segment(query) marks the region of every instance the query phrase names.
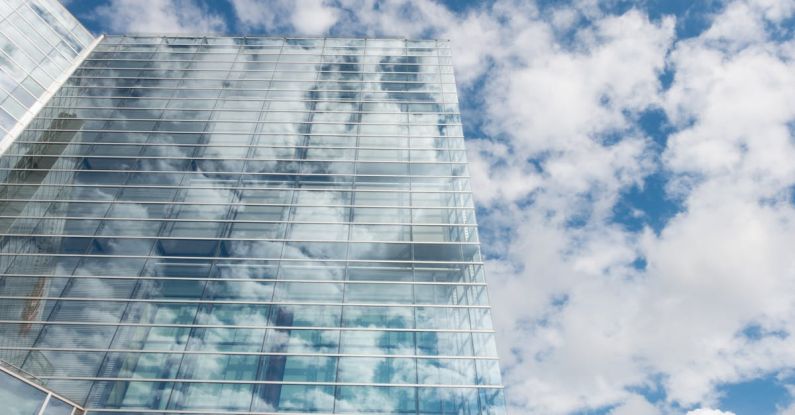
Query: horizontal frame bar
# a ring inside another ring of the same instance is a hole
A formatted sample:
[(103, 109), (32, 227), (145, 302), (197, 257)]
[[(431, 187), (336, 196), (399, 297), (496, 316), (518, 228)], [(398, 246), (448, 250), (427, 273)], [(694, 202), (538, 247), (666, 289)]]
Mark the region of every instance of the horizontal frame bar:
[(244, 325), (203, 324), (152, 323), (126, 322), (80, 321), (42, 320), (0, 320), (0, 324), (32, 324), (46, 326), (60, 325), (67, 326), (136, 327), (144, 327), (155, 328), (159, 327), (168, 328), (211, 329), (232, 329), (255, 330), (296, 331), (329, 331), (370, 332), (393, 332), (416, 333), (470, 333), (493, 334), (497, 332), (492, 329), (462, 329), (440, 328), (436, 329), (424, 328), (398, 328), (362, 327), (340, 327), (303, 326)]
[(264, 162), (304, 162), (327, 163), (341, 163), (360, 164), (364, 163), (375, 164), (383, 164), (387, 165), (392, 164), (425, 165), (429, 164), (436, 165), (468, 165), (467, 161), (415, 161), (407, 160), (403, 161), (399, 160), (355, 159), (326, 159), (304, 158), (262, 158), (230, 157), (206, 157), (172, 156), (114, 155), (90, 154), (57, 154), (59, 155), (30, 153), (26, 154), (16, 154), (10, 153), (3, 156), (16, 157), (31, 157), (65, 159), (111, 159), (124, 160), (128, 159), (139, 160), (173, 160), (210, 161), (241, 161)]
[(103, 239), (146, 240), (154, 240), (205, 241), (212, 242), (229, 241), (252, 242), (301, 243), (327, 243), (350, 244), (354, 245), (363, 244), (393, 244), (402, 245), (406, 244), (417, 245), (474, 245), (479, 246), (480, 242), (448, 241), (427, 241), (407, 240), (403, 241), (397, 240), (389, 241), (385, 240), (323, 239), (304, 239), (270, 238), (232, 237), (209, 237), (154, 235), (135, 235), (113, 234), (109, 235), (99, 234), (70, 234), (2, 233), (0, 238), (80, 238)]
[(230, 278), (226, 277), (218, 278), (209, 277), (201, 278), (192, 277), (144, 276), (124, 276), (90, 275), (86, 274), (76, 275), (51, 275), (11, 274), (0, 274), (0, 279), (5, 278), (23, 278), (27, 279), (34, 278), (97, 279), (143, 281), (203, 281), (226, 282), (262, 282), (285, 283), (337, 284), (352, 285), (401, 285), (424, 286), (461, 286), (465, 287), (470, 286), (476, 287), (480, 286), (485, 287), (488, 285), (484, 282), (414, 281), (386, 280), (328, 280), (306, 279), (259, 278)]
[[(47, 380), (66, 380), (89, 381), (95, 382), (100, 381), (135, 382), (199, 383), (210, 384), (224, 384), (265, 385), (269, 384), (280, 385), (330, 386), (357, 387), (377, 387), (432, 388), (458, 388), (481, 389), (503, 389), (503, 386), (495, 385), (467, 385), (433, 384), (400, 384), (378, 383), (334, 382), (313, 382), (283, 381), (252, 380), (248, 381), (242, 380), (221, 380), (179, 379), (157, 378), (128, 378), (94, 377), (76, 376), (72, 377), (66, 376), (39, 376), (40, 379)], [(93, 408), (86, 408), (89, 412)]]
[[(37, 300), (60, 301), (105, 302), (155, 303), (178, 304), (224, 304), (247, 305), (273, 305), (277, 306), (284, 305), (309, 306), (346, 306), (369, 307), (428, 308), (456, 308), (479, 309), (491, 309), (491, 305), (435, 304), (391, 303), (363, 303), (296, 301), (262, 301), (228, 300), (185, 299), (169, 298), (158, 299), (152, 298), (109, 298), (87, 297), (61, 297), (39, 296), (22, 296), (0, 295), (0, 299), (9, 300)], [(81, 324), (88, 325), (95, 324), (88, 322)], [(24, 325), (31, 321), (23, 321)], [(54, 324), (57, 322), (50, 322), (47, 324)]]
[(172, 260), (176, 259), (198, 261), (204, 260), (209, 261), (225, 261), (236, 262), (240, 261), (251, 262), (290, 262), (309, 263), (313, 262), (326, 263), (358, 263), (399, 264), (428, 264), (451, 265), (483, 265), (484, 261), (446, 261), (412, 260), (370, 259), (331, 259), (303, 258), (274, 258), (252, 257), (226, 257), (214, 256), (210, 257), (194, 256), (173, 256), (151, 255), (118, 255), (110, 254), (106, 255), (88, 254), (40, 253), (20, 253), (0, 252), (0, 256), (37, 257), (55, 258), (60, 257), (68, 258), (72, 257), (93, 258), (165, 259)]
[[(178, 223), (182, 222), (215, 223), (227, 223), (234, 224), (238, 223), (259, 224), (289, 224), (312, 225), (343, 225), (366, 226), (374, 225), (379, 226), (405, 226), (428, 227), (437, 227), (441, 226), (459, 228), (477, 228), (477, 223), (433, 223), (385, 222), (343, 222), (321, 221), (279, 220), (253, 220), (219, 219), (218, 220), (208, 219), (155, 218), (153, 217), (142, 218), (124, 217), (96, 217), (88, 216), (84, 217), (64, 216), (22, 216), (0, 215), (0, 219), (20, 219), (31, 220), (35, 219), (48, 220), (85, 220), (108, 221), (151, 222), (171, 222)], [(7, 234), (0, 234), (2, 236)]]
[[(463, 147), (459, 148), (419, 147), (360, 146), (298, 145), (239, 144), (231, 144), (227, 145), (204, 143), (189, 144), (177, 143), (139, 142), (134, 141), (122, 142), (92, 141), (32, 141), (18, 140), (13, 144), (50, 145), (118, 146), (163, 147), (167, 148), (171, 147), (220, 148), (266, 149), (273, 148), (300, 149), (337, 150), (380, 150), (387, 151), (391, 150), (404, 151), (433, 151), (447, 153), (458, 152), (462, 152), (466, 153), (467, 149)], [(463, 140), (459, 137), (442, 137), (446, 139)], [(272, 134), (257, 134), (260, 136), (268, 136)], [(167, 134), (167, 132), (152, 132), (157, 133)], [(417, 139), (419, 137), (414, 137), (406, 140)], [(203, 133), (209, 135), (213, 133)]]
[[(24, 187), (28, 186), (40, 188), (43, 187), (54, 187), (63, 188), (67, 187), (80, 188), (104, 188), (127, 189), (161, 189), (184, 190), (220, 190), (263, 191), (307, 192), (348, 193), (378, 193), (401, 194), (411, 195), (418, 194), (443, 194), (468, 196), (472, 194), (470, 190), (435, 190), (407, 189), (403, 191), (396, 189), (390, 189), (323, 187), (314, 188), (306, 187), (270, 187), (248, 186), (196, 186), (192, 183), (184, 186), (171, 185), (148, 185), (126, 184), (115, 185), (107, 184), (76, 184), (72, 183), (64, 184), (45, 183), (37, 184), (27, 184), (23, 182), (0, 182), (0, 189), (4, 186), (13, 187)], [(202, 183), (199, 180), (195, 183)]]
[[(288, 101), (292, 103), (318, 103), (341, 104), (405, 104), (409, 105), (413, 104), (422, 105), (458, 106), (458, 102), (420, 101), (394, 100), (336, 99), (321, 99), (309, 100), (305, 99), (295, 100), (294, 97), (258, 97), (254, 98), (242, 96), (236, 97), (179, 97), (147, 96), (135, 97), (129, 96), (107, 95), (58, 95), (53, 98), (71, 99), (86, 99), (90, 100), (101, 99), (125, 99), (179, 101), (206, 101), (210, 99), (215, 100), (223, 100), (269, 102), (283, 102)], [(457, 108), (449, 113), (460, 114)], [(438, 113), (437, 110), (432, 113)]]
[(46, 347), (20, 347), (0, 346), (0, 350), (31, 351), (79, 352), (97, 353), (166, 354), (205, 355), (278, 356), (323, 357), (386, 358), (436, 359), (453, 360), (498, 360), (498, 356), (430, 355), (402, 354), (362, 354), (340, 353), (264, 352), (227, 351), (211, 350), (178, 350), (164, 349), (160, 350), (156, 349), (112, 349), (90, 348), (68, 348)]

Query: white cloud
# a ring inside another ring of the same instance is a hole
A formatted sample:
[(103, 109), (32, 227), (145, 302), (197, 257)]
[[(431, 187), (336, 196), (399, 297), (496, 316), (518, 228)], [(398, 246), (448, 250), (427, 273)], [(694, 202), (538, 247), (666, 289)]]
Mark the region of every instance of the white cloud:
[(284, 17), (289, 15), (292, 10), (290, 2), (284, 1), (277, 1), (263, 2), (255, 0), (231, 0), (235, 13), (240, 22), (244, 31), (248, 31), (265, 28), (276, 28), (277, 25), (283, 24)]
[(280, 30), (295, 35), (322, 35), (339, 20), (339, 10), (331, 6), (324, 0), (305, 0), (298, 2), (287, 0), (276, 0), (265, 2), (254, 0), (231, 0), (236, 15), (245, 31), (267, 30), (272, 31)]
[[(787, 124), (795, 119), (793, 61), (782, 58), (790, 46), (771, 43), (763, 29), (738, 25), (736, 10), (743, 9), (762, 22), (765, 9), (742, 2), (729, 7), (702, 36), (672, 45), (669, 23), (652, 24), (636, 13), (600, 18), (592, 29), (576, 35), (579, 43), (567, 48), (556, 44), (552, 35), (536, 36), (517, 65), (496, 70), (487, 101), (490, 134), (510, 137), (510, 151), (478, 143), (473, 149), (474, 173), (486, 170), (475, 189), (489, 189), (479, 200), (489, 205), (505, 204), (529, 191), (533, 203), (528, 208), (498, 209), (499, 221), (511, 224), (516, 233), (502, 260), (491, 262), (489, 272), (510, 401), (518, 410), (529, 413), (562, 413), (636, 399), (625, 390), (631, 386), (654, 386), (660, 378), (669, 401), (686, 406), (716, 402), (716, 385), (750, 378), (795, 364), (787, 340), (774, 335), (751, 341), (737, 334), (749, 324), (758, 324), (767, 332), (795, 330), (795, 311), (790, 300), (795, 293), (795, 265), (787, 248), (795, 244), (795, 212), (788, 200), (787, 188), (795, 183), (793, 138)], [(608, 222), (618, 193), (643, 176), (662, 167), (678, 177), (674, 186), (686, 209), (657, 235), (649, 231), (636, 235)], [(679, 127), (658, 162), (649, 155), (649, 139), (634, 134), (632, 113), (659, 105)], [(677, 71), (671, 89), (663, 94), (656, 79), (666, 63)], [(629, 136), (618, 144), (606, 145), (597, 139), (602, 133), (629, 129)], [(525, 159), (543, 154), (544, 172), (523, 172)], [(636, 271), (628, 265), (640, 255), (649, 263), (646, 271)], [(586, 212), (581, 228), (566, 228), (566, 220)], [(566, 298), (565, 304), (552, 306), (551, 298)]]
[(222, 33), (226, 31), (226, 24), (221, 16), (211, 13), (194, 0), (110, 0), (108, 4), (98, 7), (95, 11), (95, 17), (102, 22), (104, 29), (110, 33), (165, 33), (169, 34), (178, 33)]
[(702, 409), (693, 410), (686, 413), (688, 414), (685, 415), (735, 415), (734, 413), (711, 409), (706, 409), (702, 408)]
[(292, 17), (293, 26), (301, 33), (313, 34), (317, 35), (326, 32), (330, 27), (336, 23), (339, 16), (337, 10), (327, 5), (321, 0), (309, 0), (302, 1)]
[[(624, 403), (610, 411), (608, 415), (660, 415), (661, 413), (659, 409), (650, 403), (644, 398), (637, 395), (635, 395), (628, 398)], [(714, 415), (720, 415), (719, 413)]]

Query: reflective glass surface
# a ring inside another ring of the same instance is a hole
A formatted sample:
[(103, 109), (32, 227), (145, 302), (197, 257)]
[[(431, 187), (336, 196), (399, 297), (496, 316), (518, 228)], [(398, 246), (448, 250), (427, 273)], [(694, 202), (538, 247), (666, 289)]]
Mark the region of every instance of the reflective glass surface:
[(502, 391), (448, 42), (387, 39), (328, 39), (113, 36), (104, 38), (0, 160), (0, 357), (44, 380), (63, 395), (85, 405), (89, 413), (132, 413), (145, 409), (159, 413), (284, 413), (504, 414)]
[(25, 380), (22, 375), (6, 369), (4, 364), (0, 371), (0, 403), (2, 403), (2, 413), (9, 415), (83, 415), (83, 410), (61, 399), (42, 386), (36, 386), (29, 380)]
[(36, 106), (41, 106), (46, 91), (57, 88), (56, 83), (78, 59), (78, 55), (93, 41), (93, 36), (56, 0), (3, 0), (0, 4), (0, 142), (3, 142), (17, 125), (19, 129), (23, 123), (30, 119)]

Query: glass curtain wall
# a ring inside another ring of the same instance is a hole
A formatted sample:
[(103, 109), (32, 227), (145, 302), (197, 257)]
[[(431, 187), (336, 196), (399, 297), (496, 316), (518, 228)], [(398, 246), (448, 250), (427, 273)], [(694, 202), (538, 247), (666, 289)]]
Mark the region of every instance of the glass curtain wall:
[(36, 104), (43, 105), (41, 99), (47, 90), (55, 87), (56, 80), (63, 75), (76, 60), (79, 54), (94, 40), (92, 35), (70, 14), (63, 8), (57, 0), (1, 0), (0, 5), (0, 142), (4, 141), (9, 133), (17, 124), (25, 122), (25, 116)]
[(45, 381), (49, 387), (84, 406), (89, 414), (147, 413), (279, 413), (504, 414), (502, 390), (448, 42), (369, 39), (110, 37), (104, 39), (0, 160), (0, 357)]

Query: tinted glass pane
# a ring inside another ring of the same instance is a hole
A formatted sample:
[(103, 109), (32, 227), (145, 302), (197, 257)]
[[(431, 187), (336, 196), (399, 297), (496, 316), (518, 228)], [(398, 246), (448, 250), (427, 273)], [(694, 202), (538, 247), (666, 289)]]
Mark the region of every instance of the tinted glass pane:
[(41, 407), (46, 397), (45, 393), (4, 372), (0, 371), (0, 399), (4, 404), (5, 410), (10, 410), (12, 415), (36, 415)]
[(56, 398), (51, 398), (48, 403), (42, 415), (71, 415), (74, 407)]

